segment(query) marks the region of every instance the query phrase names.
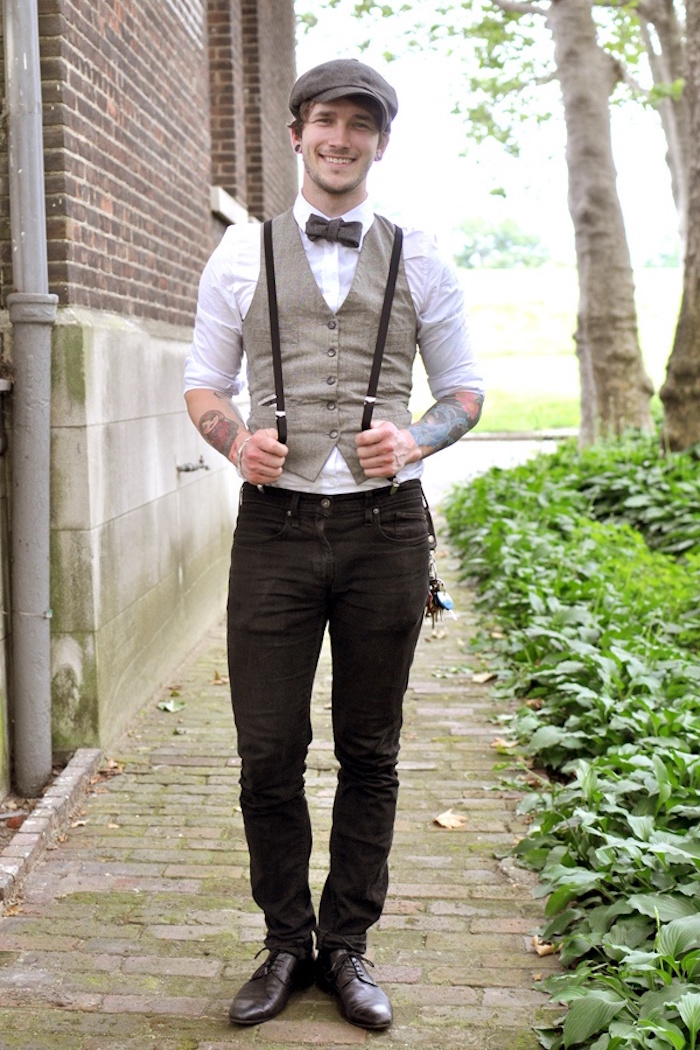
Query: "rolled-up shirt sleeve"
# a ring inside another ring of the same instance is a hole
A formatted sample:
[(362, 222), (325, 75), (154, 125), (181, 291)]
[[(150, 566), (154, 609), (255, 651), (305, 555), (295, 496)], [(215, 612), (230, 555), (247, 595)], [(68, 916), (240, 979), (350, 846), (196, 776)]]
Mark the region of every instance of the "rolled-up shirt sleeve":
[(468, 390), (484, 395), (484, 380), (473, 349), (468, 326), (463, 292), (454, 269), (442, 258), (434, 240), (420, 230), (407, 230), (404, 245), (404, 261), (407, 278), (416, 309), (418, 324), (417, 336), (420, 354), (425, 367), (432, 396), (437, 400), (459, 390)]
[(249, 305), (259, 276), (260, 254), (260, 241), (259, 226), (229, 227), (203, 270), (199, 286), (198, 299), (192, 343), (185, 367), (185, 390), (198, 389), (213, 389), (232, 397), (238, 394), (244, 388), (242, 327), (244, 314)]

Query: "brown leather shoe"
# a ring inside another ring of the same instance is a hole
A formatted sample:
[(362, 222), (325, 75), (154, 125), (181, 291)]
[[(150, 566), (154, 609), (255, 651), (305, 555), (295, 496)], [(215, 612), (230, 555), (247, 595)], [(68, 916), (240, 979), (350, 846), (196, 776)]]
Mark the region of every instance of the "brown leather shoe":
[(233, 1000), (229, 1009), (229, 1017), (232, 1022), (241, 1025), (252, 1025), (261, 1023), (274, 1017), (284, 1009), (293, 991), (309, 987), (315, 980), (315, 965), (312, 955), (300, 958), (291, 953), (277, 949), (270, 952), (267, 959), (241, 988)]
[(337, 998), (341, 1013), (350, 1023), (367, 1029), (378, 1030), (387, 1028), (391, 1025), (393, 1018), (392, 1008), (388, 997), (369, 974), (360, 955), (344, 949), (339, 949), (320, 953), (317, 962), (317, 985), (323, 990), (331, 993)]

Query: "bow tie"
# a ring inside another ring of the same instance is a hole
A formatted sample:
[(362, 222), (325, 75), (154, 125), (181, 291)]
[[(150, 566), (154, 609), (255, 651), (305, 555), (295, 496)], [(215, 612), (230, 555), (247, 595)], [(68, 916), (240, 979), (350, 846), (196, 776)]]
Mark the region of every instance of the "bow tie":
[(348, 247), (359, 248), (361, 240), (362, 228), (362, 222), (347, 222), (337, 218), (327, 220), (316, 214), (311, 214), (307, 222), (305, 231), (310, 240), (315, 241), (319, 239), (325, 239), (329, 241), (336, 241)]

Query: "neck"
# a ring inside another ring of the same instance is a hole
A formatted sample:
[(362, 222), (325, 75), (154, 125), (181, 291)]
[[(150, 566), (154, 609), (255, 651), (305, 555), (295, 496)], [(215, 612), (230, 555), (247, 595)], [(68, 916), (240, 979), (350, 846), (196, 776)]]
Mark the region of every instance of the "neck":
[(367, 198), (366, 188), (362, 187), (352, 193), (346, 194), (331, 194), (319, 189), (314, 183), (309, 184), (302, 184), (301, 194), (310, 206), (329, 218), (336, 218), (348, 212), (364, 202)]

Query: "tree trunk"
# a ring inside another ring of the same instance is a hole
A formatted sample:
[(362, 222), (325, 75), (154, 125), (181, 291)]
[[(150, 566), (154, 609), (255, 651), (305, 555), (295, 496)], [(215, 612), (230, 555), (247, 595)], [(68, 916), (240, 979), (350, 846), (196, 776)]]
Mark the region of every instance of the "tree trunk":
[(562, 92), (567, 136), (566, 152), (569, 180), (569, 208), (574, 226), (580, 297), (576, 341), (580, 367), (582, 411), (581, 444), (589, 444), (601, 437), (619, 434), (629, 428), (652, 430), (650, 399), (653, 387), (644, 369), (638, 339), (632, 267), (617, 189), (611, 142), (609, 96), (618, 76), (616, 65), (598, 44), (592, 13), (592, 0), (552, 0), (547, 17), (554, 44), (556, 69)]
[[(643, 0), (636, 9), (655, 86), (663, 89), (685, 78), (685, 52), (683, 40), (683, 28), (679, 20), (675, 0)], [(671, 174), (672, 190), (679, 217), (679, 228), (684, 248), (687, 237), (687, 215), (689, 188), (688, 181), (688, 157), (690, 145), (689, 116), (686, 91), (682, 91), (680, 97), (665, 97), (658, 102), (657, 106), (668, 149), (666, 160)]]
[(689, 110), (690, 130), (688, 225), (682, 304), (672, 352), (667, 367), (666, 379), (660, 393), (665, 411), (665, 436), (668, 447), (675, 450), (681, 450), (700, 442), (700, 0), (686, 0), (686, 40), (687, 72), (685, 86)]

